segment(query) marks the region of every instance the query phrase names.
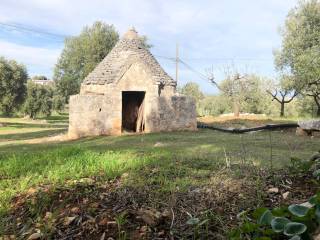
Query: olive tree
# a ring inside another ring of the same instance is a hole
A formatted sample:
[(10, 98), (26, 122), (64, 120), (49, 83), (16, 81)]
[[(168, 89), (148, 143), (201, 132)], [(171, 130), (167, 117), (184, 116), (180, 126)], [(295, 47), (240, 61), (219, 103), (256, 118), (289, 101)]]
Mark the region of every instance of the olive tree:
[(10, 115), (21, 106), (25, 99), (26, 93), (26, 84), (28, 76), (26, 68), (22, 65), (13, 60), (8, 60), (2, 57), (0, 59), (0, 111), (5, 115)]
[(320, 2), (317, 0), (308, 0), (306, 1), (300, 1), (296, 7), (290, 11), (286, 19), (284, 27), (282, 30), (282, 48), (275, 52), (276, 61), (276, 65), (279, 70), (292, 74), (292, 82), (295, 89), (302, 94), (312, 97), (318, 108), (317, 115), (320, 116), (320, 39)]
[(79, 36), (70, 37), (65, 40), (65, 45), (56, 65), (54, 71), (54, 79), (56, 83), (56, 87), (59, 94), (67, 100), (70, 95), (75, 94), (79, 92), (81, 82), (112, 49), (119, 38), (119, 36), (113, 25), (109, 25), (102, 22), (95, 22), (91, 27), (85, 26)]
[(51, 86), (42, 85), (36, 84), (31, 81), (28, 81), (27, 88), (27, 96), (26, 101), (24, 107), (24, 111), (30, 118), (34, 119), (35, 117), (40, 115), (49, 116), (51, 115), (53, 104), (53, 90)]
[(281, 76), (279, 83), (275, 84), (270, 83), (269, 89), (266, 90), (267, 93), (272, 96), (272, 101), (276, 100), (280, 105), (280, 117), (284, 117), (285, 115), (285, 104), (292, 102), (294, 98), (298, 95), (298, 91), (296, 91), (292, 85), (290, 76), (284, 75), (285, 76)]

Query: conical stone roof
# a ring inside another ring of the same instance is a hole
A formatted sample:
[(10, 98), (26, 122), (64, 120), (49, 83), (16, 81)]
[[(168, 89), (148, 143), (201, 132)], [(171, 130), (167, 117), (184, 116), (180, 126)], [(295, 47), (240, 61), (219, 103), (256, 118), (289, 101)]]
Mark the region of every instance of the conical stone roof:
[(114, 83), (117, 83), (133, 63), (140, 61), (144, 63), (146, 67), (145, 70), (149, 72), (155, 84), (162, 83), (166, 85), (176, 85), (176, 81), (173, 80), (162, 68), (154, 57), (149, 50), (145, 48), (141, 39), (137, 33), (134, 29), (130, 29), (127, 33), (125, 33), (121, 40), (119, 40), (115, 46), (110, 52), (98, 65), (88, 76), (84, 79), (83, 84), (88, 85), (102, 85)]

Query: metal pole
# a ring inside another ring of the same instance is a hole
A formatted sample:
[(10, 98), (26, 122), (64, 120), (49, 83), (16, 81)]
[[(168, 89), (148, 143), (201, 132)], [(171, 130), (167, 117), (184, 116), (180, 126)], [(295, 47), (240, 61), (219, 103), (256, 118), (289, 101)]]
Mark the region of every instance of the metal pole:
[(179, 46), (177, 42), (176, 47), (176, 82), (178, 82), (178, 74), (179, 60)]

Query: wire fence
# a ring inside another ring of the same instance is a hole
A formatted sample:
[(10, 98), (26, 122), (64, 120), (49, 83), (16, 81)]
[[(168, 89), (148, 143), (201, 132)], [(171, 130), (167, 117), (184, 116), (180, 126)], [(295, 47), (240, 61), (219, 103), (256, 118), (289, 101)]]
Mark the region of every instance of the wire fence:
[(231, 164), (236, 163), (259, 165), (265, 166), (274, 169), (285, 166), (286, 163), (290, 163), (291, 159), (296, 158), (303, 160), (308, 160), (313, 153), (320, 150), (320, 138), (316, 139), (311, 137), (299, 137), (295, 135), (295, 128), (290, 128), (292, 129), (278, 130), (258, 131), (239, 134), (231, 133), (227, 134), (227, 138), (223, 139), (223, 135), (219, 132), (215, 130), (206, 130), (211, 132), (211, 134), (217, 134), (219, 149), (214, 154), (215, 158), (218, 160), (224, 159), (227, 166)]

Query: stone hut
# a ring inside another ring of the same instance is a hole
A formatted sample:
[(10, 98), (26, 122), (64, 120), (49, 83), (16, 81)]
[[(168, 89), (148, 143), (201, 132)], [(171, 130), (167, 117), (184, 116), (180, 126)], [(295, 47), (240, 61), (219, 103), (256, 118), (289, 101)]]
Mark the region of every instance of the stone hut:
[(176, 81), (171, 78), (162, 68), (150, 52), (144, 47), (143, 43), (135, 30), (131, 29), (122, 37), (111, 51), (85, 79), (81, 85), (80, 94), (71, 96), (69, 103), (69, 138), (76, 138), (84, 136), (109, 135), (119, 135), (125, 132), (150, 132), (184, 130), (196, 130), (196, 109), (194, 99), (186, 96), (182, 96), (176, 93)]

